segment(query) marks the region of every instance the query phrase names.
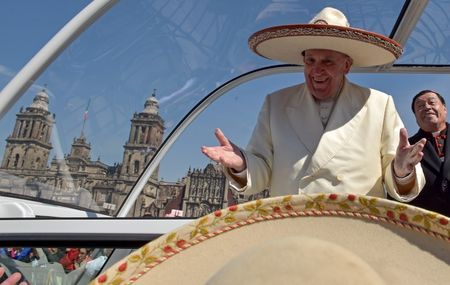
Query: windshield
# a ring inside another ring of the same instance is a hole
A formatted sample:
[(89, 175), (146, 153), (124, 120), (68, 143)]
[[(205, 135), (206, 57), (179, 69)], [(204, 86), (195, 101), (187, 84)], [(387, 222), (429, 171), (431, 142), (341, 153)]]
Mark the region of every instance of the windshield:
[[(246, 73), (279, 63), (255, 55), (248, 49), (247, 40), (252, 33), (269, 26), (308, 22), (321, 8), (332, 5), (346, 14), (352, 27), (367, 29), (392, 38), (402, 27), (397, 23), (409, 1), (294, 1), (290, 0), (256, 1), (141, 0), (137, 1), (120, 1), (70, 45), (31, 86), (0, 121), (0, 152), (2, 156), (0, 171), (0, 194), (13, 199), (24, 199), (106, 215), (116, 215), (143, 172), (175, 127), (203, 98), (222, 85)], [(202, 112), (178, 138), (153, 170), (128, 215), (135, 217), (196, 217), (236, 203), (269, 196), (269, 191), (247, 197), (231, 192), (219, 166), (205, 158), (200, 151), (200, 145), (215, 145), (214, 128), (221, 127), (241, 148), (246, 145), (265, 95), (280, 88), (303, 82), (301, 69), (296, 72), (275, 71), (237, 84)], [(0, 87), (4, 87), (33, 55), (66, 23), (92, 1), (63, 2), (55, 0), (28, 1), (26, 6), (8, 0), (1, 3), (0, 15), (6, 28), (1, 30), (2, 42), (0, 57)], [(408, 40), (404, 42), (405, 53), (393, 66), (445, 66), (449, 61), (447, 36), (450, 22), (446, 14), (450, 1), (430, 1)], [(396, 106), (410, 134), (418, 130), (410, 109), (410, 100), (419, 90), (431, 88), (445, 91), (448, 74), (351, 73), (350, 79), (359, 84), (376, 88), (394, 96)]]

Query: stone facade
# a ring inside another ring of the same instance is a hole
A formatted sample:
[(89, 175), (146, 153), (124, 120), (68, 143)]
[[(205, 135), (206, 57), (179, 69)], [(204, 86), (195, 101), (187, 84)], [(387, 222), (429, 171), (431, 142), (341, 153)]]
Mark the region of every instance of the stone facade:
[[(91, 160), (91, 146), (82, 131), (79, 137), (74, 139), (69, 153), (62, 158), (54, 158), (48, 163), (52, 145), (50, 140), (52, 129), (56, 122), (55, 117), (49, 110), (49, 98), (45, 90), (38, 92), (30, 106), (19, 111), (12, 134), (8, 137), (0, 171), (0, 190), (6, 195), (25, 195), (63, 203), (108, 214), (116, 213), (145, 167), (161, 144), (164, 134), (164, 120), (160, 117), (158, 101), (154, 93), (147, 99), (142, 112), (133, 114), (128, 141), (124, 146), (122, 162), (110, 166), (99, 160)], [(169, 216), (197, 217), (227, 206), (233, 204), (251, 199), (268, 197), (267, 190), (255, 197), (236, 196), (228, 188), (226, 179), (217, 165), (209, 164), (203, 169), (189, 169), (186, 176), (181, 178), (179, 182), (170, 182), (159, 180), (158, 169), (153, 173), (133, 207), (130, 216), (162, 217)]]

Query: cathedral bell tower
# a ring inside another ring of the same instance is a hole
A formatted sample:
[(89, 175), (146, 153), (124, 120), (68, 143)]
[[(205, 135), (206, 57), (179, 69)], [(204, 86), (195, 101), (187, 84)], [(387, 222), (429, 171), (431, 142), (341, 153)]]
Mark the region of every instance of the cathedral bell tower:
[(72, 171), (85, 171), (86, 167), (91, 161), (90, 153), (91, 149), (91, 145), (86, 140), (86, 138), (83, 133), (78, 138), (74, 138), (71, 148), (71, 152), (67, 157), (67, 162), (70, 166)]
[(45, 88), (37, 93), (32, 104), (23, 111), (22, 107), (17, 115), (15, 126), (13, 132), (6, 140), (7, 143), (2, 163), (2, 168), (7, 169), (46, 169), (48, 162), (49, 154), (52, 148), (50, 139), (52, 128), (55, 122), (54, 117), (48, 110), (49, 98)]
[[(142, 112), (134, 114), (131, 120), (131, 127), (128, 141), (124, 146), (124, 152), (121, 170), (120, 174), (123, 176), (138, 176), (154, 154), (158, 147), (161, 145), (164, 132), (164, 121), (159, 114), (159, 104), (154, 92), (146, 101), (144, 110)], [(156, 176), (157, 172), (153, 175)]]

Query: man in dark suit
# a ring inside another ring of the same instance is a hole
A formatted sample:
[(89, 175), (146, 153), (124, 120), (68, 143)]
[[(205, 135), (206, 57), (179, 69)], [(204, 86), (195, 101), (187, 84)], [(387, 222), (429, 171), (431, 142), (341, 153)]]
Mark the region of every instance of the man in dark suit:
[(446, 121), (447, 114), (447, 110), (444, 98), (437, 92), (430, 90), (423, 90), (414, 97), (412, 103), (412, 109), (414, 113), (420, 129), (415, 135), (409, 138), (410, 143), (413, 144), (423, 138), (428, 139), (423, 150), (424, 155), (421, 163), (426, 180), (426, 183), (422, 191), (417, 198), (409, 203), (419, 207), (437, 212), (450, 217), (450, 143), (448, 143), (448, 133), (449, 125)]

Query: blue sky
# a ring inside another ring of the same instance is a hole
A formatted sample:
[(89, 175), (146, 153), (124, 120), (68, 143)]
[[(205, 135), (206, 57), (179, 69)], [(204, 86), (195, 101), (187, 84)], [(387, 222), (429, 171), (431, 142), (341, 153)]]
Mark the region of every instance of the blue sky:
[[(181, 118), (201, 99), (219, 85), (249, 70), (278, 63), (255, 56), (247, 47), (247, 38), (255, 31), (273, 25), (307, 21), (322, 7), (332, 4), (346, 13), (352, 26), (367, 28), (388, 35), (402, 6), (402, 1), (294, 1), (290, 0), (258, 1), (211, 1), (143, 1), (121, 1), (71, 45), (36, 81), (0, 123), (0, 152), (4, 153), (5, 139), (11, 132), (20, 106), (29, 106), (36, 93), (46, 84), (50, 95), (50, 111), (56, 114), (56, 129), (59, 136), (54, 141), (55, 155), (68, 153), (73, 138), (80, 135), (82, 123), (82, 114), (91, 99), (85, 133), (92, 146), (92, 160), (99, 158), (109, 165), (122, 160), (123, 146), (128, 138), (132, 114), (143, 110), (145, 101), (155, 89), (160, 105), (160, 113), (165, 121), (167, 135)], [(208, 162), (199, 152), (200, 145), (216, 143), (213, 134), (214, 127), (222, 127), (234, 142), (244, 146), (249, 136), (264, 96), (277, 89), (303, 81), (303, 74), (288, 74), (258, 80), (244, 84), (218, 100), (183, 134), (162, 163), (161, 176), (167, 180), (175, 180), (183, 175), (189, 166), (202, 167)], [(41, 47), (74, 15), (90, 2), (86, 0), (72, 1), (46, 0), (1, 0), (0, 5), (0, 88), (4, 86)], [(378, 89), (393, 96), (398, 110), (410, 134), (416, 133), (417, 127), (410, 109), (410, 101), (413, 95), (423, 89), (436, 89), (449, 101), (446, 93), (449, 87), (449, 75), (413, 74), (351, 74), (348, 78), (361, 85)], [(433, 21), (426, 24), (418, 23), (419, 30), (405, 48), (405, 54), (399, 62), (447, 63), (445, 37), (433, 33)], [(440, 22), (449, 23), (440, 13), (434, 13)], [(421, 31), (432, 37), (424, 40)]]

